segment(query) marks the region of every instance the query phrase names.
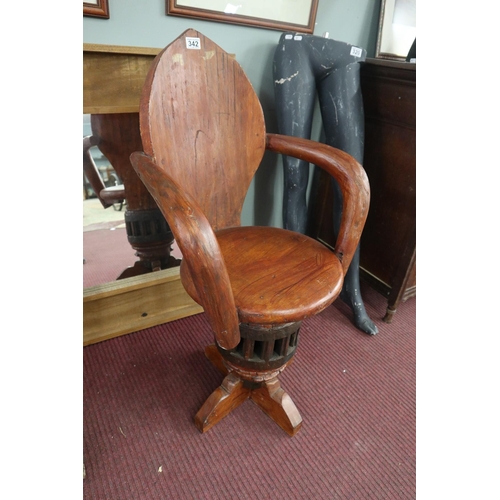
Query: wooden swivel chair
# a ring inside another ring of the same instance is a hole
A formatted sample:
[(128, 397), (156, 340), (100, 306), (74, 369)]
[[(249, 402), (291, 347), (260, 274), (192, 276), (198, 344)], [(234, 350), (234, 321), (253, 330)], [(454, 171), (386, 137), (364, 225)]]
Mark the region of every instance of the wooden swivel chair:
[[(280, 386), (278, 375), (291, 361), (297, 348), (300, 322), (328, 307), (340, 293), (345, 275), (361, 234), (369, 207), (369, 185), (363, 168), (346, 153), (313, 141), (266, 133), (262, 109), (257, 96), (239, 64), (217, 45), (197, 31), (187, 30), (160, 53), (154, 61), (144, 85), (140, 107), (140, 127), (144, 151), (131, 154), (131, 163), (165, 216), (184, 257), (180, 269), (181, 280), (188, 294), (203, 307), (215, 338), (215, 344), (206, 348), (206, 356), (226, 375), (221, 385), (208, 398), (195, 417), (196, 426), (204, 433), (249, 397), (290, 435), (295, 435), (303, 421), (292, 400)], [(334, 252), (308, 236), (273, 227), (240, 227), (240, 216), (245, 195), (266, 148), (277, 153), (303, 158), (323, 168), (337, 179), (343, 191), (343, 214)]]

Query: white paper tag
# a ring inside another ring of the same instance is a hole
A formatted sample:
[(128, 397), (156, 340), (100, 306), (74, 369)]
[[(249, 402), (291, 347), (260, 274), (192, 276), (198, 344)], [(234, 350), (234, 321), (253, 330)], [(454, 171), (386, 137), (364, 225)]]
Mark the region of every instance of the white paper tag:
[(286, 34), (288, 35), (285, 35), (285, 39), (292, 39), (293, 37), (294, 36), (290, 34)]
[(201, 49), (201, 47), (200, 38), (192, 37), (186, 37), (186, 48), (189, 49)]
[(352, 46), (354, 47), (351, 48), (350, 55), (357, 57), (361, 57), (362, 55), (362, 49), (357, 47)]
[(238, 9), (243, 6), (239, 5), (234, 5), (230, 3), (228, 3), (225, 8), (224, 11), (224, 13), (229, 14), (236, 14)]
[(296, 35), (295, 37), (294, 35), (294, 40), (302, 40), (302, 36), (300, 35)]

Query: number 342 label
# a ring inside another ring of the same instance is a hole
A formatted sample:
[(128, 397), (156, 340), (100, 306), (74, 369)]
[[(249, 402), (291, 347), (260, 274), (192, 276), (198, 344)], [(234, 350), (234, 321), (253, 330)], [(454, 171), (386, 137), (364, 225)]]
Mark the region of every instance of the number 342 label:
[(186, 48), (189, 49), (201, 49), (200, 38), (192, 37), (187, 37), (185, 38), (186, 42)]

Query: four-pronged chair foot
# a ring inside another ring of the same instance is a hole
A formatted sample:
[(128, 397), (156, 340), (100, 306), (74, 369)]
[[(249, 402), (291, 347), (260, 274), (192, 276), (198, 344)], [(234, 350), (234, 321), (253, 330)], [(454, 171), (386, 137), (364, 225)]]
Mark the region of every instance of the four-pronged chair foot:
[(225, 378), (219, 388), (216, 389), (205, 402), (195, 417), (195, 425), (202, 433), (207, 431), (250, 397), (250, 389), (244, 386), (243, 381), (233, 373), (229, 373)]
[(296, 406), (288, 394), (281, 388), (279, 380), (276, 378), (271, 380), (263, 382), (259, 388), (252, 390), (250, 396), (253, 401), (273, 420), (286, 432), (292, 437), (300, 430), (302, 423), (302, 418)]
[(205, 355), (210, 361), (225, 377), (222, 383), (209, 397), (195, 416), (195, 423), (200, 432), (205, 432), (215, 425), (247, 399), (251, 399), (258, 406), (290, 436), (294, 436), (299, 430), (302, 424), (302, 418), (297, 408), (290, 397), (281, 387), (276, 373), (282, 371), (291, 361), (291, 358), (277, 370), (255, 373), (241, 369), (231, 364), (229, 369), (217, 347), (213, 345), (208, 345), (205, 350)]

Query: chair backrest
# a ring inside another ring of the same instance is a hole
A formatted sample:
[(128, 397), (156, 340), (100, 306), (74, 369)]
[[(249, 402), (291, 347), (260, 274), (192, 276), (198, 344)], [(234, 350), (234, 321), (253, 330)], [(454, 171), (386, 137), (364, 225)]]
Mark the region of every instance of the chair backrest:
[(143, 89), (140, 107), (140, 122), (143, 150), (197, 201), (214, 230), (240, 225), (240, 218), (244, 199), (253, 176), (261, 161), (265, 150), (265, 125), (261, 105), (248, 79), (237, 61), (213, 42), (195, 30), (189, 29), (170, 44), (157, 56), (150, 70)]
[(181, 277), (185, 268), (196, 291), (196, 297), (206, 312), (219, 346), (225, 349), (234, 349), (240, 340), (239, 320), (227, 267), (214, 231), (240, 225), (240, 215), (246, 193), (266, 148), (280, 154), (295, 156), (320, 166), (336, 178), (342, 188), (344, 209), (335, 251), (346, 272), (360, 236), (368, 208), (369, 188), (363, 168), (349, 155), (329, 146), (304, 139), (266, 134), (262, 109), (256, 94), (240, 66), (231, 56), (196, 30), (187, 30), (157, 56), (150, 69), (143, 88), (140, 106), (140, 124), (143, 152), (134, 152), (130, 157), (133, 167), (146, 186), (163, 213), (183, 254)]

